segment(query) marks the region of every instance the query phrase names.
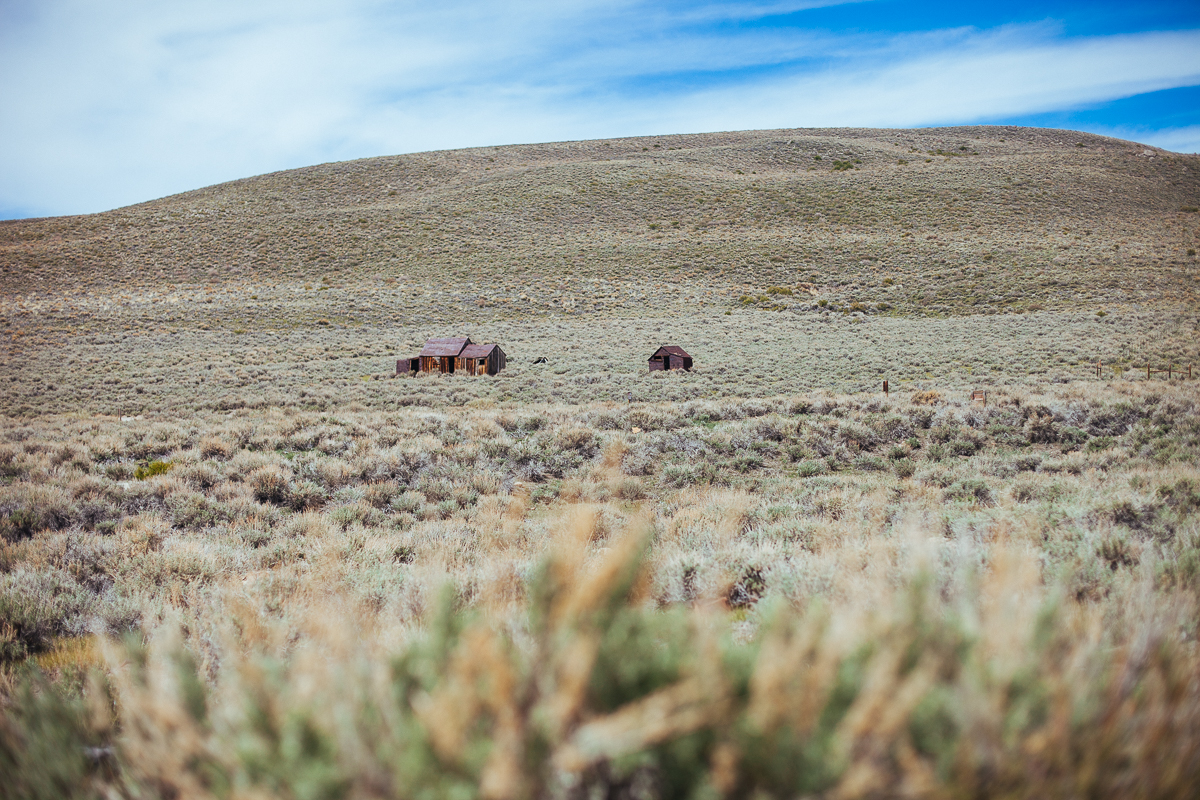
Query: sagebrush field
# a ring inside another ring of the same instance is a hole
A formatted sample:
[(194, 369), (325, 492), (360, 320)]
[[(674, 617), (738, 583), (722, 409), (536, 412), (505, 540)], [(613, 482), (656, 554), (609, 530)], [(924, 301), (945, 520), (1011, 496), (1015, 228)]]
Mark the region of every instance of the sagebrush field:
[[(0, 378), (0, 782), (12, 797), (693, 798), (726, 797), (1188, 797), (1200, 782), (1200, 321), (1195, 300), (1200, 159), (1068, 131), (973, 127), (914, 131), (777, 131), (485, 149), (378, 159), (263, 176), (90, 217), (0, 223), (4, 339)], [(415, 354), (427, 336), (458, 334), (503, 345), (510, 367), (496, 377), (394, 376), (395, 359)], [(645, 360), (659, 344), (681, 344), (697, 361), (692, 373), (647, 373)]]

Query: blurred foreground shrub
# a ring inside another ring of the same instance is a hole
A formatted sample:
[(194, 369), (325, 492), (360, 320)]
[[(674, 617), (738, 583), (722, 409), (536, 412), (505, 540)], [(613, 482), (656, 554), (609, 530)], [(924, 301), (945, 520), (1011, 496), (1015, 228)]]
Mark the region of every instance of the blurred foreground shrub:
[(334, 597), (310, 606), (305, 636), (276, 653), (256, 611), (235, 603), (220, 613), (226, 643), (218, 658), (201, 663), (170, 624), (157, 629), (146, 644), (109, 645), (107, 673), (93, 677), (81, 702), (46, 689), (17, 691), (0, 714), (0, 783), (7, 797), (400, 797), (404, 798), (755, 797), (839, 796), (1184, 797), (1200, 782), (1200, 661), (1194, 637), (1180, 637), (1179, 619), (1195, 619), (1194, 594), (1166, 593), (1145, 600), (1146, 608), (1117, 624), (1047, 588), (1035, 551), (1000, 545), (966, 597), (945, 596), (924, 566), (918, 534), (897, 558), (905, 580), (872, 584), (833, 606), (814, 602), (802, 611), (781, 603), (758, 610), (758, 631), (748, 642), (731, 635), (730, 619), (746, 612), (729, 597), (751, 594), (763, 573), (750, 569), (727, 591), (689, 606), (657, 607), (645, 561), (652, 528), (636, 526), (598, 554), (588, 555), (596, 521), (583, 510), (529, 578), (524, 600), (505, 611), (467, 608), (450, 592), (428, 613), (422, 634), (397, 650), (342, 619), (348, 608)]

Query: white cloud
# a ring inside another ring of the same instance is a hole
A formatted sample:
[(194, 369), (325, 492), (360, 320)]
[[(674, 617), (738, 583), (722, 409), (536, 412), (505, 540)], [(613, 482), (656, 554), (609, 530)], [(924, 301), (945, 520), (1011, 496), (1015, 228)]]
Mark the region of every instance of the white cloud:
[[(896, 127), (969, 122), (1003, 116), (1038, 113), (1200, 82), (1200, 32), (1160, 33), (1059, 42), (1017, 43), (1008, 32), (1000, 36), (974, 36), (954, 45), (867, 69), (848, 69), (793, 77), (757, 87), (751, 92), (725, 90), (701, 95), (704, 104), (724, 108), (723, 119), (736, 127), (815, 126), (865, 126)], [(680, 124), (691, 114), (681, 111)]]
[(336, 5), (310, 0), (163, 5), (146, 0), (115, 5), (53, 0), (33, 8), (0, 5), (0, 72), (6, 76), (5, 101), (0, 107), (0, 206), (40, 213), (75, 213), (113, 207), (238, 177), (329, 160), (465, 146), (656, 133), (799, 126), (901, 126), (953, 123), (1033, 113), (1200, 82), (1200, 31), (1063, 40), (1053, 27), (1033, 26), (984, 31), (961, 29), (886, 36), (736, 24), (833, 2), (778, 2), (666, 5), (640, 0), (528, 0), (500, 5), (480, 0), (427, 4), (358, 0)]
[(1196, 125), (1156, 130), (1133, 127), (1117, 127), (1089, 126), (1087, 130), (1093, 133), (1138, 142), (1178, 153), (1195, 154), (1200, 153), (1200, 125)]

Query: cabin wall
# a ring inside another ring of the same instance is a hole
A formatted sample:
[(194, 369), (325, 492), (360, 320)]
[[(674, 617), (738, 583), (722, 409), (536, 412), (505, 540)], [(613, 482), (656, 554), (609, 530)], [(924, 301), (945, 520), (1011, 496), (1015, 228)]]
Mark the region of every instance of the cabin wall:
[(455, 371), (470, 375), (483, 375), (488, 374), (488, 359), (456, 357), (455, 362)]
[(487, 361), (485, 374), (491, 375), (495, 375), (506, 366), (506, 359), (502, 350), (497, 347), (489, 354)]
[(426, 356), (420, 356), (420, 372), (448, 373), (453, 372), (456, 359), (452, 357)]
[(671, 354), (662, 354), (664, 355), (652, 356), (648, 361), (648, 371), (677, 370), (690, 370), (692, 366), (692, 358)]

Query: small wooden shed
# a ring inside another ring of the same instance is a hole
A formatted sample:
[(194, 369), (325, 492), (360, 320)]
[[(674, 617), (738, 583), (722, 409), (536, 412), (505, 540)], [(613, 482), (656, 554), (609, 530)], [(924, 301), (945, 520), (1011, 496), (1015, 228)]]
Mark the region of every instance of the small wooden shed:
[(419, 357), (413, 357), (411, 358), (402, 358), (397, 360), (396, 365), (396, 375), (398, 376), (407, 373), (417, 372), (420, 367), (420, 361)]
[(693, 359), (681, 347), (669, 345), (660, 347), (648, 360), (649, 371), (670, 370), (678, 369), (691, 370), (693, 363)]
[(472, 343), (464, 347), (456, 362), (456, 370), (460, 370), (472, 375), (495, 375), (506, 366), (506, 353), (496, 344), (476, 344)]

